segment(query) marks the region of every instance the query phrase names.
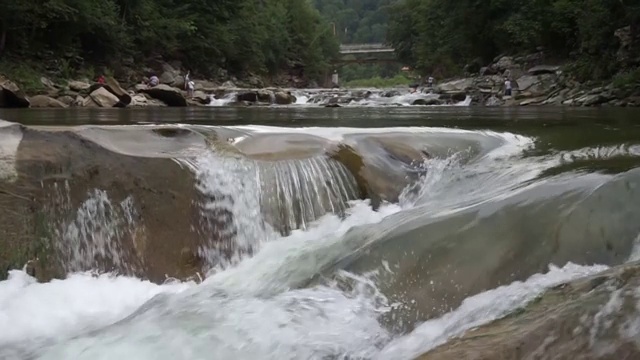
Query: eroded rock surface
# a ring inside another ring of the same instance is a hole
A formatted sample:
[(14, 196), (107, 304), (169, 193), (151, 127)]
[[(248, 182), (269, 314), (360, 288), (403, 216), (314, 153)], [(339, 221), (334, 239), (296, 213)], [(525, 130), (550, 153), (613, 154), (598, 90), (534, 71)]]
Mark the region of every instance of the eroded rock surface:
[[(202, 236), (193, 229), (202, 220), (199, 203), (204, 200), (197, 190), (193, 173), (168, 157), (132, 156), (108, 150), (73, 130), (44, 131), (12, 125), (0, 130), (7, 141), (14, 137), (13, 161), (4, 163), (3, 179), (0, 183), (0, 230), (0, 268), (4, 275), (6, 270), (20, 268), (30, 260), (37, 279), (44, 280), (54, 277), (64, 277), (68, 272), (89, 270), (112, 271), (144, 277), (160, 282), (167, 276), (184, 278), (203, 270), (203, 264), (184, 266), (184, 258), (189, 256), (191, 265), (198, 257), (198, 248), (202, 243)], [(149, 133), (147, 137), (155, 137), (155, 143), (162, 143), (163, 133)]]
[(421, 360), (457, 359), (488, 360), (548, 359), (552, 360), (577, 359), (640, 359), (640, 265), (636, 263), (618, 267), (601, 274), (562, 285), (550, 290), (523, 309), (504, 318), (470, 331), (458, 339), (455, 339), (417, 358)]

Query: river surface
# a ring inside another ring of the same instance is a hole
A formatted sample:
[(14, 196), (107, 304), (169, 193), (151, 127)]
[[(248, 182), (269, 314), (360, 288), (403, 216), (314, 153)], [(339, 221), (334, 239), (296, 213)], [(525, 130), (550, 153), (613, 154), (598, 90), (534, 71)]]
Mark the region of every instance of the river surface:
[[(351, 145), (363, 159), (373, 159), (384, 170), (409, 183), (397, 198), (373, 207), (369, 200), (351, 197), (357, 181), (336, 164), (323, 162), (271, 163), (281, 211), (301, 211), (307, 220), (287, 223), (290, 232), (282, 233), (258, 224), (264, 180), (254, 182), (253, 176), (267, 174), (263, 163), (222, 161), (222, 156), (210, 151), (182, 160), (201, 180), (199, 192), (223, 190), (235, 200), (229, 209), (235, 218), (237, 250), (233, 260), (211, 269), (202, 282), (170, 280), (160, 285), (132, 276), (71, 271), (66, 279), (40, 284), (20, 269), (12, 270), (8, 280), (0, 282), (0, 359), (412, 359), (470, 329), (512, 313), (554, 285), (592, 274), (638, 258), (640, 222), (640, 113), (637, 109), (525, 107), (517, 108), (446, 107), (410, 107), (256, 107), (158, 108), (119, 110), (81, 109), (0, 111), (0, 119), (42, 128), (90, 125), (88, 129), (139, 129), (156, 123), (193, 129), (212, 128), (228, 137), (231, 144), (254, 154), (268, 147), (257, 140), (282, 141), (280, 136), (311, 136), (325, 143)], [(384, 146), (402, 146), (429, 154), (418, 166), (384, 152)], [(109, 133), (84, 132), (95, 141), (121, 150), (133, 148)], [(319, 210), (314, 206), (331, 193), (335, 201)], [(307, 145), (298, 143), (284, 150), (299, 151)]]

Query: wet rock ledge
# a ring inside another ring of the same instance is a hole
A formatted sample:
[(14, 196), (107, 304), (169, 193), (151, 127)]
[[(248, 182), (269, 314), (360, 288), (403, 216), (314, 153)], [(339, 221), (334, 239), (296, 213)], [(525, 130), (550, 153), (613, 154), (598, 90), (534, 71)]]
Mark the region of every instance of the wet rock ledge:
[(630, 264), (623, 265), (594, 276), (574, 281), (551, 289), (528, 305), (506, 317), (468, 332), (458, 339), (453, 339), (416, 359), (422, 360), (459, 359), (475, 360), (564, 359), (640, 359), (640, 262)]
[[(200, 275), (233, 255), (238, 248), (236, 237), (240, 231), (232, 204), (240, 194), (236, 188), (222, 189), (225, 176), (238, 176), (218, 168), (222, 163), (243, 161), (250, 170), (247, 181), (259, 171), (263, 186), (260, 197), (263, 220), (284, 234), (329, 212), (342, 210), (348, 200), (369, 198), (374, 207), (385, 201), (397, 201), (401, 191), (412, 178), (399, 170), (409, 168), (414, 177), (420, 175), (420, 166), (428, 154), (407, 146), (403, 138), (392, 134), (372, 138), (349, 147), (320, 138), (302, 134), (255, 134), (246, 141), (231, 143), (228, 138), (240, 135), (234, 130), (204, 127), (146, 126), (129, 126), (29, 127), (0, 120), (0, 279), (6, 277), (8, 271), (28, 265), (27, 270), (39, 280), (44, 281), (78, 271), (112, 272), (145, 278), (160, 283), (168, 277), (186, 279)], [(303, 186), (316, 186), (317, 197), (300, 199)], [(299, 195), (290, 202), (276, 195), (283, 191)], [(295, 176), (299, 177), (282, 182), (281, 176)], [(342, 188), (325, 188), (337, 182)], [(260, 220), (252, 218), (251, 225), (260, 224)], [(377, 149), (375, 156), (362, 156)], [(198, 164), (202, 158), (213, 163)]]

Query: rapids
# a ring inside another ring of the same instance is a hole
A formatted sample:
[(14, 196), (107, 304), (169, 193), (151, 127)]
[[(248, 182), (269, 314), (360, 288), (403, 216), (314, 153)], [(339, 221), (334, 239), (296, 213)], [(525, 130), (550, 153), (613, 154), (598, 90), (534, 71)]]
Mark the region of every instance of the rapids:
[[(465, 107), (471, 104), (472, 98), (462, 93), (452, 98), (451, 94), (447, 95), (441, 95), (428, 92), (421, 92), (411, 93), (407, 87), (397, 87), (399, 88), (383, 90), (373, 88), (351, 89), (309, 89), (301, 90), (291, 89), (291, 93), (297, 101), (287, 106), (294, 107), (304, 106), (309, 107), (328, 106), (351, 107), (409, 106), (460, 106)], [(212, 96), (209, 106), (220, 107), (237, 104), (236, 100), (239, 93), (247, 92), (242, 90), (228, 92), (219, 96)], [(272, 98), (270, 103), (262, 104), (276, 106)]]
[[(429, 122), (420, 117), (402, 127), (393, 121), (416, 115), (415, 110), (381, 115), (390, 118), (383, 127), (357, 127), (331, 123), (337, 109), (326, 109), (321, 123), (296, 123), (292, 125), (204, 123), (187, 119), (175, 124), (20, 126), (5, 121), (0, 126), (0, 202), (6, 239), (25, 213), (14, 205), (29, 193), (49, 221), (40, 233), (50, 237), (43, 251), (51, 257), (10, 267), (0, 286), (0, 359), (414, 359), (473, 329), (517, 313), (553, 287), (640, 260), (640, 130), (634, 125), (595, 122), (583, 125), (550, 122), (548, 127), (526, 121), (512, 127), (481, 123)], [(300, 103), (313, 102), (314, 93), (296, 95)], [(35, 261), (50, 261), (43, 269), (33, 267)], [(524, 114), (520, 119), (535, 119), (535, 114)], [(190, 266), (179, 268), (186, 255)], [(51, 153), (38, 153), (46, 145)], [(96, 175), (94, 167), (107, 169)]]

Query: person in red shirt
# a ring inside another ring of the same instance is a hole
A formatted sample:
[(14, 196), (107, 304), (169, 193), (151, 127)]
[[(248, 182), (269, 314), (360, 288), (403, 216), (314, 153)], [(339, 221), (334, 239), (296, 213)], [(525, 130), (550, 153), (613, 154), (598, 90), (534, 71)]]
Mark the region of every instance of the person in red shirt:
[(101, 84), (105, 84), (105, 77), (102, 75), (100, 75), (98, 79), (98, 83)]

